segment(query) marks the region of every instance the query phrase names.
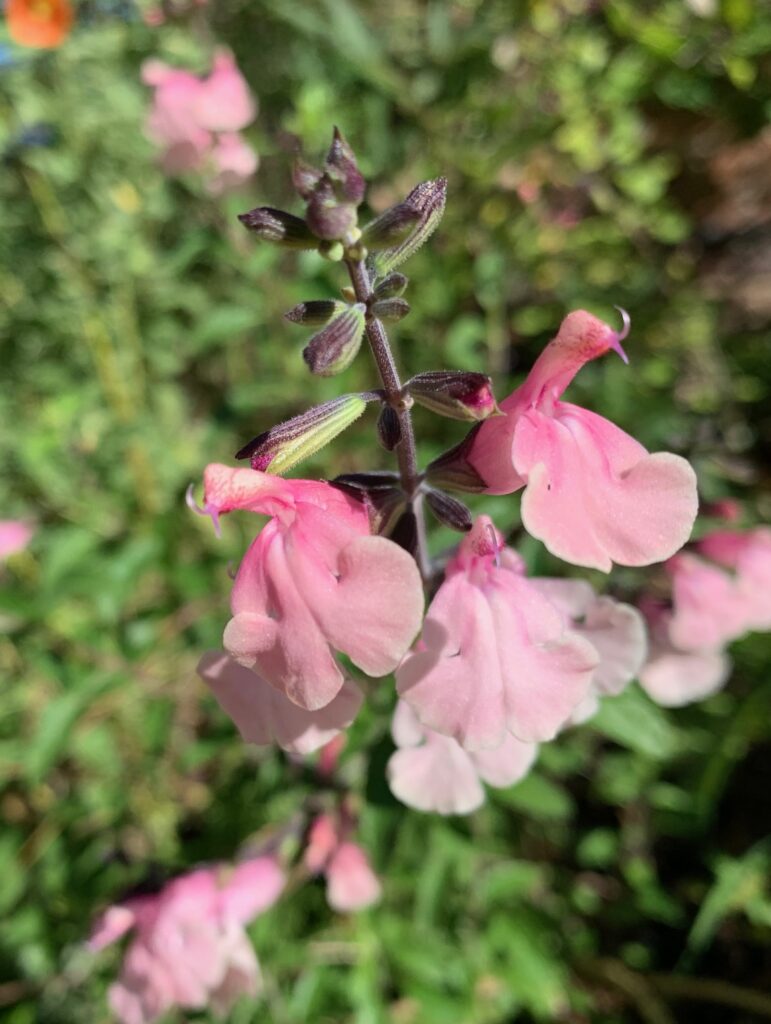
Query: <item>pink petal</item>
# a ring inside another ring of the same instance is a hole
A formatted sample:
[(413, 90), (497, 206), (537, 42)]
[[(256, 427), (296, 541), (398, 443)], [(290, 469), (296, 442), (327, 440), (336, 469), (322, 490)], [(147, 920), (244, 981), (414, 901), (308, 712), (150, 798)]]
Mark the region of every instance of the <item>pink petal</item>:
[(329, 814), (323, 814), (316, 817), (312, 823), (308, 835), (308, 843), (304, 853), (303, 860), (306, 868), (312, 873), (316, 874), (322, 871), (331, 857), (338, 845), (338, 830), (334, 820)]
[(349, 912), (363, 909), (379, 901), (381, 894), (381, 886), (369, 863), (367, 856), (357, 844), (347, 842), (340, 845), (334, 854), (326, 869), (327, 886), (327, 900), (331, 908), (339, 912)]
[(277, 901), (284, 889), (287, 877), (275, 857), (266, 855), (244, 861), (234, 867), (221, 889), (220, 902), (222, 912), (227, 919), (243, 924), (247, 923), (270, 908)]
[(591, 584), (584, 580), (564, 578), (530, 577), (530, 583), (564, 615), (566, 620), (578, 620), (584, 618), (589, 608), (596, 602), (596, 594)]
[(5, 559), (22, 550), (27, 546), (35, 531), (33, 526), (26, 522), (10, 520), (0, 521), (0, 559)]
[(720, 648), (746, 631), (747, 619), (735, 580), (724, 570), (690, 553), (682, 553), (669, 562), (667, 568), (672, 580), (673, 612), (669, 627), (670, 636), (674, 646), (684, 651), (697, 651)]
[(609, 571), (614, 561), (626, 565), (639, 566), (666, 559), (686, 543), (697, 512), (696, 477), (686, 460), (668, 453), (647, 454), (644, 448), (605, 419), (568, 403), (557, 403), (554, 418), (533, 410), (520, 417), (515, 433), (513, 455), (515, 469), (529, 480), (522, 501), (522, 520), (529, 533), (542, 540), (553, 554), (575, 564)]
[(507, 415), (492, 417), (483, 422), (476, 430), (468, 460), (486, 484), (486, 493), (496, 495), (513, 493), (525, 485), (525, 479), (515, 470), (511, 456), (518, 406), (515, 393), (500, 404), (500, 410)]
[(587, 612), (583, 623), (576, 627), (578, 632), (590, 641), (601, 657), (592, 679), (593, 689), (601, 695), (615, 695), (620, 693), (638, 674), (647, 657), (647, 633), (644, 620), (635, 608), (607, 597), (599, 597)]
[(239, 134), (220, 135), (210, 153), (215, 173), (208, 183), (208, 190), (218, 196), (231, 189), (239, 187), (255, 173), (259, 163), (257, 155)]
[(220, 1017), (226, 1016), (236, 1001), (243, 996), (257, 996), (262, 988), (262, 979), (258, 961), (248, 937), (241, 927), (230, 922), (224, 930), (222, 941), (226, 951), (226, 968), (222, 980), (209, 994), (209, 1005), (214, 1014)]
[(288, 752), (307, 755), (320, 748), (343, 729), (348, 727), (356, 716), (362, 701), (361, 690), (348, 679), (334, 699), (318, 711), (308, 711), (295, 704), (255, 673), (220, 652), (207, 652), (199, 661), (198, 672), (211, 689), (223, 710), (232, 718), (244, 740), (259, 745), (276, 744)]
[(512, 735), (507, 734), (499, 748), (488, 750), (480, 750), (473, 752), (470, 756), (481, 779), (494, 788), (505, 788), (519, 781), (527, 775), (538, 754), (538, 744), (522, 742)]
[(108, 908), (97, 920), (87, 943), (89, 949), (93, 952), (97, 952), (116, 941), (129, 931), (135, 924), (135, 913), (127, 906), (115, 905)]
[(705, 699), (721, 689), (730, 675), (731, 661), (723, 651), (696, 651), (686, 653), (671, 649), (655, 651), (640, 673), (638, 680), (650, 697), (659, 704), (666, 707), (679, 707)]
[(746, 532), (719, 531), (704, 537), (697, 546), (704, 555), (736, 571), (737, 590), (740, 597), (746, 628), (761, 630), (771, 629), (771, 529), (763, 526)]
[(233, 54), (221, 48), (216, 54), (211, 74), (203, 83), (195, 105), (195, 119), (202, 127), (215, 132), (237, 132), (253, 121), (256, 115), (256, 106), (246, 82), (238, 69)]
[(423, 613), (424, 597), (420, 574), (414, 559), (394, 542), (382, 537), (358, 537), (340, 551), (337, 570), (338, 578), (334, 596), (330, 602), (322, 601), (315, 608), (318, 619), (332, 645), (349, 656), (354, 663), (370, 676), (379, 677), (392, 672), (400, 661), (420, 628)]

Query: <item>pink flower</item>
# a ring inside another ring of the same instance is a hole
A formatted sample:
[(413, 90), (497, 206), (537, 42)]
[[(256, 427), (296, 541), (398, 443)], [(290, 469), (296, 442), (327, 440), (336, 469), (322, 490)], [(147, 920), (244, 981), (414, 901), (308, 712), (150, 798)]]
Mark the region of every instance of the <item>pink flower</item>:
[(222, 49), (216, 54), (211, 74), (203, 79), (187, 71), (170, 67), (157, 60), (146, 61), (142, 69), (142, 80), (155, 89), (152, 107), (146, 121), (147, 136), (162, 149), (161, 164), (166, 174), (175, 175), (195, 170), (204, 173), (208, 179), (208, 189), (217, 194), (239, 185), (254, 173), (258, 165), (257, 155), (238, 133), (256, 117), (256, 104), (230, 53)]
[(392, 721), (392, 735), (399, 749), (389, 759), (387, 770), (389, 785), (395, 796), (406, 805), (422, 811), (432, 811), (442, 814), (469, 814), (484, 802), (483, 781), (496, 788), (511, 786), (525, 776), (534, 762), (538, 749), (536, 744), (521, 742), (508, 733), (498, 748), (469, 753), (454, 740), (422, 726), (414, 712), (405, 701), (399, 701)]
[(737, 592), (742, 606), (746, 628), (757, 630), (771, 630), (771, 528), (762, 526), (745, 532), (717, 531), (703, 538), (696, 546), (700, 553), (731, 570), (734, 574)]
[(198, 673), (209, 686), (222, 709), (232, 718), (244, 741), (260, 745), (276, 744), (288, 752), (307, 755), (322, 747), (351, 724), (359, 710), (362, 700), (361, 690), (347, 678), (338, 694), (320, 710), (308, 711), (294, 703), (250, 669), (239, 664), (222, 652), (210, 651), (203, 655), (198, 666)]
[(27, 547), (35, 531), (33, 526), (23, 521), (7, 520), (0, 520), (0, 559), (5, 559)]
[(196, 1010), (209, 1005), (217, 1012), (225, 1012), (241, 994), (257, 995), (260, 985), (259, 965), (244, 929), (246, 923), (273, 904), (283, 889), (286, 878), (274, 858), (266, 856), (241, 863), (229, 873), (222, 867), (198, 869), (171, 881), (158, 894), (131, 898), (119, 905), (109, 908), (96, 925), (88, 946), (96, 952), (132, 929), (136, 932), (126, 954), (119, 978), (109, 991), (109, 1003), (121, 1024), (149, 1024), (174, 1006)]
[(705, 699), (722, 689), (729, 676), (732, 664), (729, 658), (722, 649), (695, 649), (683, 650), (673, 644), (671, 638), (672, 613), (649, 602), (645, 608), (650, 631), (650, 653), (647, 661), (639, 673), (639, 682), (651, 698), (664, 707), (679, 707)]
[(382, 892), (381, 886), (369, 863), (366, 853), (359, 845), (345, 838), (349, 825), (336, 822), (329, 814), (323, 814), (316, 818), (310, 828), (304, 859), (305, 866), (314, 874), (324, 873), (327, 883), (327, 900), (331, 908), (339, 912), (350, 912), (366, 908), (379, 900)]
[(330, 703), (344, 686), (345, 675), (334, 654), (342, 651), (362, 670), (372, 676), (384, 676), (396, 667), (420, 627), (424, 600), (419, 572), (413, 558), (389, 539), (370, 535), (368, 514), (361, 504), (327, 483), (284, 479), (254, 470), (211, 465), (205, 471), (205, 510), (214, 517), (240, 507), (271, 517), (245, 555), (235, 581), (231, 602), (233, 616), (224, 633), (224, 647), (238, 663), (254, 669), (268, 682), (301, 708), (314, 712)]
[(559, 578), (532, 578), (531, 583), (563, 613), (567, 626), (590, 642), (597, 652), (600, 660), (593, 674), (588, 695), (571, 716), (570, 724), (579, 724), (593, 716), (598, 709), (600, 697), (619, 694), (638, 674), (647, 656), (647, 633), (643, 617), (637, 609), (606, 596), (598, 596), (587, 581)]
[(696, 477), (687, 461), (670, 453), (649, 454), (644, 447), (610, 422), (594, 413), (559, 399), (582, 365), (613, 348), (623, 356), (620, 334), (584, 310), (569, 313), (556, 336), (539, 357), (523, 385), (499, 405), (505, 416), (484, 421), (474, 438), (469, 461), (486, 482), (488, 494), (506, 494), (523, 487), (522, 520), (529, 533), (543, 541), (553, 554), (574, 564), (609, 571), (613, 562), (637, 567), (666, 559), (687, 542), (697, 511)]
[(446, 570), (446, 577), (428, 611), (420, 645), (404, 659), (397, 672), (398, 694), (409, 703), (424, 726), (457, 740), (467, 751), (500, 747), (507, 732), (527, 743), (551, 739), (586, 695), (599, 658), (591, 643), (565, 627), (563, 614), (523, 576), (522, 564), (513, 551), (501, 550), (501, 544), (489, 518), (481, 516), (464, 539)]
[(669, 638), (676, 647), (685, 651), (718, 650), (747, 630), (747, 614), (735, 580), (729, 572), (689, 552), (684, 552), (669, 560), (666, 567), (671, 579), (673, 610), (668, 627)]

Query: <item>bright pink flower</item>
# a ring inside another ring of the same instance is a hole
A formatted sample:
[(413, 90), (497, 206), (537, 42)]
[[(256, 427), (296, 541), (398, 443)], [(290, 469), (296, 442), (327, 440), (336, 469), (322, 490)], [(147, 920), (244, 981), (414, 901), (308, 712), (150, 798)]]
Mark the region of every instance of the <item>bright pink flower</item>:
[(542, 352), (523, 385), (499, 405), (505, 416), (486, 420), (475, 435), (469, 460), (486, 482), (488, 494), (506, 494), (525, 487), (522, 503), (522, 519), (526, 529), (556, 555), (575, 564), (609, 571), (613, 562), (637, 567), (668, 558), (688, 540), (697, 510), (696, 477), (687, 461), (670, 453), (649, 454), (643, 446), (605, 419), (559, 398), (583, 364), (613, 349), (622, 354), (621, 335), (584, 310), (566, 316), (555, 339)]
[(254, 470), (211, 465), (205, 470), (205, 509), (214, 517), (239, 507), (272, 517), (248, 550), (235, 579), (231, 603), (233, 616), (224, 633), (224, 646), (234, 659), (255, 671), (300, 707), (313, 712), (328, 705), (342, 689), (346, 677), (333, 652), (341, 651), (368, 675), (381, 676), (394, 670), (420, 627), (424, 599), (419, 572), (413, 558), (389, 539), (370, 535), (369, 519), (364, 507), (339, 489), (325, 483), (284, 479)]
[(233, 720), (244, 741), (258, 745), (276, 744), (287, 752), (307, 755), (322, 747), (352, 723), (361, 705), (362, 699), (361, 691), (350, 679), (346, 679), (341, 689), (332, 701), (318, 711), (309, 711), (300, 707), (250, 669), (241, 665), (222, 652), (209, 651), (201, 657), (197, 671), (210, 688), (221, 707)]
[(201, 168), (213, 140), (211, 132), (199, 123), (195, 115), (195, 110), (203, 85), (202, 81), (190, 72), (170, 67), (159, 61), (151, 60), (144, 64), (142, 70), (142, 80), (155, 89), (153, 101), (145, 126), (148, 137), (163, 149), (162, 164), (166, 173), (177, 174)]
[(763, 630), (771, 629), (771, 527), (759, 527), (745, 532), (717, 531), (703, 538), (696, 546), (703, 555), (734, 571), (737, 592), (741, 602), (746, 629)]
[(325, 869), (327, 884), (327, 900), (331, 908), (338, 912), (350, 912), (364, 909), (379, 901), (382, 891), (380, 882), (371, 867), (366, 854), (360, 846), (352, 842), (347, 841), (340, 844), (334, 852)]
[(747, 628), (747, 615), (734, 577), (727, 571), (690, 552), (683, 552), (669, 560), (666, 567), (671, 579), (673, 609), (668, 628), (670, 641), (682, 651), (718, 650), (744, 633)]
[(275, 903), (285, 884), (284, 874), (272, 857), (258, 857), (237, 866), (230, 872), (221, 867), (199, 869), (171, 881), (156, 895), (134, 897), (109, 909), (98, 922), (88, 945), (98, 951), (133, 928), (136, 934), (126, 953), (120, 976), (109, 992), (110, 1006), (122, 1024), (149, 1024), (174, 1006), (194, 1010), (210, 1005), (218, 1012), (225, 1012), (241, 994), (256, 994), (260, 983), (259, 966), (243, 925)]
[(312, 823), (308, 833), (307, 844), (303, 858), (305, 866), (311, 872), (315, 874), (321, 873), (339, 844), (339, 840), (337, 824), (331, 815), (323, 814), (316, 817)]
[(521, 560), (512, 551), (504, 550), (488, 516), (479, 518), (447, 567), (445, 579), (428, 611), (420, 644), (404, 659), (397, 672), (398, 694), (411, 705), (424, 726), (457, 740), (467, 751), (500, 747), (507, 731), (526, 743), (551, 739), (586, 695), (599, 657), (590, 643), (565, 627), (563, 614), (523, 576)]
[(478, 808), (484, 801), (483, 781), (496, 788), (511, 786), (525, 776), (534, 762), (538, 749), (537, 744), (521, 742), (508, 733), (498, 748), (468, 753), (455, 740), (423, 727), (414, 712), (405, 701), (399, 701), (392, 721), (392, 734), (398, 749), (389, 759), (387, 770), (389, 785), (395, 796), (407, 805), (421, 811), (432, 811), (442, 814), (467, 814)]
[(651, 698), (664, 707), (679, 707), (705, 699), (722, 689), (729, 676), (732, 665), (729, 657), (721, 649), (703, 650), (682, 650), (672, 643), (670, 632), (672, 617), (670, 612), (650, 604), (645, 609), (651, 637), (649, 658), (639, 673), (639, 682)]
[(248, 125), (256, 118), (257, 108), (246, 82), (238, 69), (233, 55), (229, 50), (220, 49), (216, 53), (210, 75), (202, 81), (196, 99), (194, 110), (195, 120), (201, 127), (213, 132), (222, 133), (236, 133)]
[(588, 640), (598, 653), (600, 660), (593, 674), (589, 693), (570, 718), (570, 724), (578, 724), (592, 717), (598, 709), (600, 697), (619, 694), (638, 674), (647, 656), (647, 633), (643, 617), (637, 609), (606, 596), (598, 596), (587, 581), (559, 578), (533, 578), (530, 582), (564, 614), (567, 626)]
[(0, 520), (0, 559), (5, 559), (26, 548), (34, 533), (34, 528), (28, 523), (22, 521), (8, 520), (4, 521)]

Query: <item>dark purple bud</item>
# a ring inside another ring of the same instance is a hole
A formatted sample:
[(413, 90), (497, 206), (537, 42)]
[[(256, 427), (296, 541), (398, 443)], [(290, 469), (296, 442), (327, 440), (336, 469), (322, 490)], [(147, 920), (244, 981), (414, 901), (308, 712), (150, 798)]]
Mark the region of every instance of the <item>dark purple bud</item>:
[(403, 387), (418, 403), (441, 415), (454, 419), (479, 421), (500, 413), (492, 389), (491, 379), (485, 374), (468, 371), (430, 371), (416, 375)]
[(401, 296), (406, 289), (409, 282), (408, 278), (404, 275), (398, 272), (394, 272), (380, 282), (375, 288), (373, 294), (375, 299), (379, 300)]
[(417, 219), (407, 237), (393, 247), (374, 253), (370, 261), (370, 265), (377, 278), (388, 274), (400, 264), (416, 252), (432, 234), (442, 217), (446, 199), (447, 182), (444, 177), (419, 184), (400, 205), (418, 213)]
[(332, 376), (346, 369), (356, 356), (360, 348), (365, 326), (365, 317), (366, 307), (361, 303), (345, 308), (343, 312), (333, 318), (322, 331), (314, 335), (303, 352), (303, 357), (313, 373), (322, 376)]
[(424, 494), (427, 504), (439, 522), (451, 529), (461, 532), (466, 532), (470, 530), (473, 522), (471, 513), (467, 507), (461, 502), (442, 491), (430, 489)]
[(255, 438), (237, 452), (235, 459), (251, 459), (252, 469), (279, 474), (286, 472), (302, 460), (313, 455), (356, 420), (363, 412), (368, 402), (376, 396), (369, 394), (348, 394), (313, 408), (289, 420), (275, 426)]
[(292, 170), (292, 180), (294, 188), (303, 199), (307, 200), (323, 177), (322, 171), (308, 164), (301, 159), (297, 159), (294, 164)]
[(362, 229), (362, 242), (369, 250), (376, 251), (393, 247), (402, 242), (408, 237), (420, 220), (421, 215), (418, 209), (403, 202), (388, 209)]
[(476, 434), (482, 425), (478, 423), (458, 445), (439, 456), (426, 468), (425, 479), (432, 487), (472, 493), (480, 493), (486, 489), (486, 482), (468, 460)]
[(369, 309), (373, 316), (387, 323), (395, 323), (404, 318), (410, 311), (410, 306), (404, 299), (397, 297), (392, 298), (382, 299), (374, 302)]
[(254, 209), (237, 217), (242, 224), (261, 238), (290, 248), (303, 249), (317, 248), (318, 242), (304, 220), (287, 212), (268, 207)]
[(373, 533), (388, 536), (401, 516), (406, 506), (406, 498), (403, 491), (400, 487), (398, 475), (391, 473), (374, 473), (344, 474), (331, 481), (332, 485), (343, 490), (366, 507)]
[(378, 439), (381, 445), (388, 451), (392, 451), (399, 443), (401, 439), (401, 426), (398, 415), (392, 407), (388, 405), (383, 405), (377, 423), (377, 427)]
[(306, 325), (321, 326), (329, 322), (334, 316), (338, 315), (347, 308), (346, 303), (333, 300), (310, 300), (299, 304), (284, 314), (284, 318), (291, 322)]
[(396, 543), (414, 557), (416, 557), (418, 548), (418, 537), (417, 522), (415, 514), (411, 507), (407, 506), (392, 528), (389, 535), (390, 539)]
[(351, 233), (357, 224), (357, 215), (355, 206), (340, 201), (336, 195), (332, 184), (325, 176), (309, 198), (306, 214), (308, 227), (318, 238), (331, 241), (343, 239)]
[(365, 472), (342, 474), (333, 479), (330, 483), (337, 484), (361, 491), (368, 492), (391, 489), (399, 485), (399, 476), (396, 472), (384, 471), (369, 471)]
[(353, 204), (358, 205), (363, 199), (366, 189), (366, 182), (360, 172), (352, 149), (336, 126), (333, 133), (333, 140), (325, 162), (325, 168), (327, 175), (334, 185), (339, 198)]

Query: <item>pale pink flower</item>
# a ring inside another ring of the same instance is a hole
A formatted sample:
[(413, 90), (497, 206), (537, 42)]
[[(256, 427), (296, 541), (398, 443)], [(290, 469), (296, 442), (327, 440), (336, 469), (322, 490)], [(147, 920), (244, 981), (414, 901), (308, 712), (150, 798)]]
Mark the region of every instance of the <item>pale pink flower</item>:
[(605, 596), (598, 596), (590, 584), (582, 580), (559, 578), (532, 578), (531, 583), (561, 611), (571, 629), (588, 640), (598, 653), (600, 661), (593, 673), (589, 693), (571, 716), (570, 724), (578, 724), (591, 718), (598, 710), (601, 697), (619, 694), (638, 674), (646, 659), (647, 651), (647, 633), (644, 619), (640, 612), (632, 606)]
[(397, 670), (398, 694), (410, 704), (424, 726), (457, 740), (467, 751), (500, 747), (507, 732), (528, 743), (552, 739), (586, 695), (599, 658), (592, 644), (566, 627), (563, 614), (524, 577), (521, 560), (512, 551), (504, 549), (488, 517), (481, 516), (448, 564), (445, 579), (428, 611), (420, 644), (407, 656)]
[(736, 589), (740, 599), (745, 620), (745, 628), (762, 631), (771, 629), (771, 528), (763, 526), (744, 532), (717, 531), (703, 538), (696, 546), (703, 555), (728, 568), (735, 574)]
[(27, 522), (12, 520), (0, 520), (0, 559), (5, 559), (17, 553), (26, 548), (35, 531), (33, 526)]
[(339, 845), (330, 859), (325, 869), (327, 884), (327, 900), (331, 908), (339, 913), (351, 912), (367, 908), (379, 901), (382, 891), (381, 884), (372, 869), (366, 854), (360, 846), (347, 840)]
[(256, 104), (229, 51), (218, 50), (211, 74), (204, 79), (182, 69), (176, 69), (156, 60), (146, 61), (142, 68), (142, 80), (154, 89), (153, 101), (145, 125), (147, 136), (161, 148), (161, 164), (166, 174), (175, 175), (195, 170), (204, 173), (210, 191), (217, 194), (239, 185), (254, 173), (258, 165), (257, 155), (238, 132), (256, 117)]
[(420, 626), (424, 600), (420, 575), (413, 558), (389, 539), (370, 535), (369, 517), (363, 506), (340, 490), (326, 483), (283, 479), (259, 471), (214, 464), (205, 470), (205, 511), (213, 516), (240, 508), (272, 517), (246, 553), (235, 580), (231, 602), (233, 616), (224, 633), (224, 647), (235, 660), (253, 669), (300, 707), (314, 712), (333, 701), (346, 679), (334, 651), (341, 651), (370, 676), (383, 676), (396, 668)]
[(387, 767), (389, 786), (396, 797), (405, 804), (418, 810), (449, 814), (469, 814), (484, 802), (483, 781), (498, 789), (512, 785), (527, 774), (537, 755), (538, 744), (522, 742), (507, 733), (498, 749), (467, 752), (456, 740), (423, 727), (409, 704), (402, 700), (398, 702), (392, 722), (392, 734), (398, 749), (390, 758)]
[(559, 399), (581, 366), (613, 348), (623, 356), (620, 334), (584, 310), (569, 313), (556, 336), (539, 357), (524, 383), (499, 406), (506, 416), (490, 418), (479, 427), (468, 459), (487, 484), (487, 493), (504, 494), (523, 488), (522, 519), (527, 531), (542, 541), (553, 554), (574, 564), (609, 571), (613, 562), (637, 567), (668, 558), (688, 540), (697, 511), (696, 477), (688, 462), (671, 453), (651, 454), (640, 444), (601, 416)]
[(121, 1024), (150, 1024), (175, 1005), (185, 1009), (200, 1009), (210, 1005), (216, 1012), (225, 1013), (240, 995), (256, 995), (260, 987), (259, 965), (243, 926), (272, 905), (283, 890), (286, 878), (274, 858), (265, 856), (242, 863), (230, 871), (221, 866), (199, 869), (170, 881), (158, 894), (133, 897), (107, 910), (96, 925), (88, 946), (96, 952), (133, 929), (135, 934), (126, 954), (118, 980), (108, 991), (110, 1005)]
[(725, 685), (731, 671), (731, 660), (722, 649), (701, 650), (697, 649), (683, 650), (673, 645), (670, 634), (672, 616), (670, 612), (649, 602), (645, 608), (650, 632), (650, 651), (648, 659), (639, 674), (639, 681), (642, 687), (655, 702), (666, 707), (679, 707), (705, 699), (717, 692)]
[(381, 884), (372, 869), (366, 854), (360, 846), (345, 837), (351, 823), (336, 821), (330, 814), (322, 814), (315, 819), (310, 828), (304, 858), (305, 867), (313, 873), (325, 875), (327, 886), (326, 895), (330, 907), (339, 912), (350, 912), (366, 908), (379, 900), (382, 892)]
[(210, 651), (202, 656), (197, 671), (212, 691), (218, 703), (235, 724), (244, 741), (258, 745), (276, 744), (287, 752), (307, 755), (321, 748), (351, 724), (359, 710), (362, 700), (361, 690), (350, 679), (346, 679), (341, 689), (329, 703), (319, 710), (309, 711), (300, 707), (250, 669), (241, 665), (222, 652)]

